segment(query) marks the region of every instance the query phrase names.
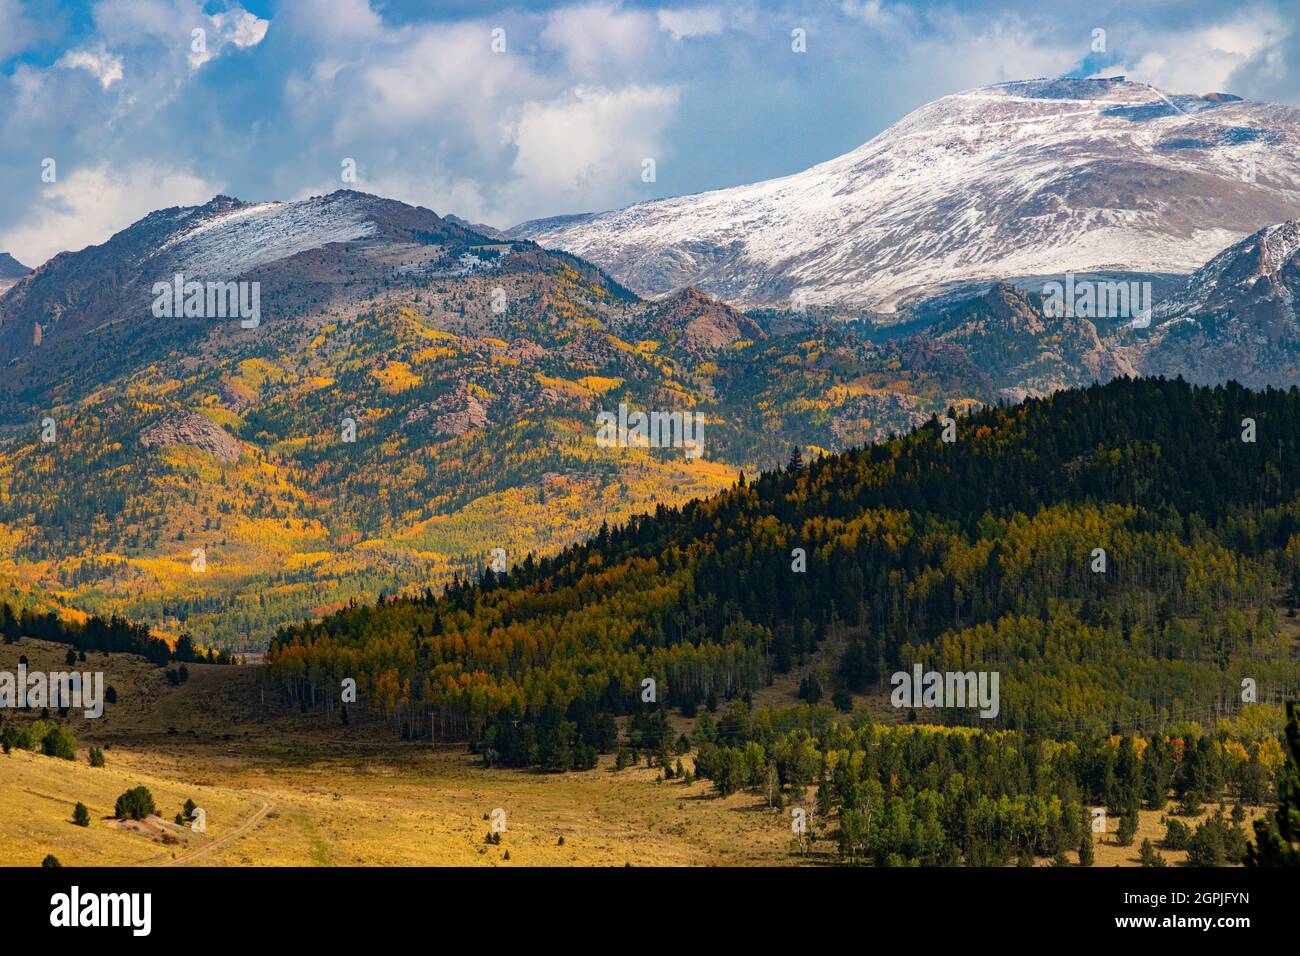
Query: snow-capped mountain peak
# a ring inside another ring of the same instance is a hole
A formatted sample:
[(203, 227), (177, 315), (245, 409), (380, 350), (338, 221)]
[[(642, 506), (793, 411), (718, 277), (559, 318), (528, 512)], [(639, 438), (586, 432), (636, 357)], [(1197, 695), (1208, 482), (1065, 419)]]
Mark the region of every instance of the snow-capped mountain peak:
[(613, 212), (526, 222), (509, 233), (594, 260), (639, 294), (658, 295), (693, 284), (735, 305), (784, 304), (799, 290), (805, 303), (888, 310), (964, 283), (1088, 272), (1189, 273), (1221, 249), (1266, 224), (1300, 215), (1300, 111), (1219, 94), (1196, 96), (1168, 93), (1120, 78), (1021, 80), (957, 93), (923, 106), (855, 150), (789, 177), (688, 196), (640, 203)]
[(310, 294), (313, 283), (334, 283), (347, 263), (349, 280), (377, 282), (394, 267), (384, 259), (384, 250), (408, 249), (411, 262), (442, 254), (443, 248), (469, 246), (489, 240), (426, 209), (347, 189), (291, 202), (247, 202), (221, 195), (200, 206), (160, 209), (110, 237), (105, 243), (73, 253), (60, 253), (0, 297), (0, 360), (21, 356), (39, 345), (47, 352), (60, 341), (79, 340), (92, 331), (149, 314), (157, 283), (172, 283), (179, 273), (187, 282), (210, 283), (243, 279), (270, 284), (265, 292), (291, 297), (327, 293), (323, 287)]
[(353, 241), (374, 235), (377, 228), (363, 194), (342, 192), (293, 202), (244, 203), (221, 195), (196, 210), (183, 227), (166, 240), (158, 251), (168, 254), (177, 269), (188, 274), (217, 277), (236, 276), (264, 264), (336, 242)]

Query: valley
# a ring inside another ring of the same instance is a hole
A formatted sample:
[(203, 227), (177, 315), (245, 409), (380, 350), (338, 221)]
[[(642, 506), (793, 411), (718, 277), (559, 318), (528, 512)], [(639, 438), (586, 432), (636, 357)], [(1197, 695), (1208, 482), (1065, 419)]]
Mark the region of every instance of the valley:
[[(0, 866), (34, 865), (52, 851), (65, 866), (825, 866), (839, 862), (831, 822), (814, 819), (814, 838), (801, 849), (790, 831), (789, 811), (749, 791), (721, 796), (709, 780), (665, 780), (659, 767), (633, 766), (618, 770), (611, 755), (586, 772), (557, 775), (484, 766), (461, 745), (395, 741), (383, 722), (363, 719), (344, 726), (322, 726), (321, 721), (263, 701), (255, 666), (190, 665), (189, 681), (170, 688), (159, 670), (127, 655), (113, 655), (94, 662), (120, 692), (120, 702), (103, 721), (72, 720), (81, 747), (75, 762), (18, 750), (0, 756), (0, 804), (13, 809), (0, 820)], [(112, 803), (123, 790), (148, 787), (163, 816), (150, 829), (170, 835), (173, 844), (113, 825)], [(1120, 845), (1112, 832), (1094, 835), (1096, 866), (1136, 866), (1143, 838), (1159, 845), (1164, 833), (1161, 812), (1142, 810), (1135, 844)], [(11, 669), (18, 648), (38, 667), (58, 668), (64, 647), (25, 639), (18, 645), (0, 645), (0, 670)], [(187, 799), (206, 810), (206, 832), (199, 834), (169, 821)], [(796, 700), (797, 679), (782, 679), (761, 694), (764, 705), (782, 706)], [(485, 843), (492, 812), (504, 808), (506, 829), (500, 846)], [(883, 693), (859, 699), (883, 719), (894, 719)], [(90, 808), (91, 824), (81, 829), (70, 820), (77, 801)], [(106, 766), (90, 767), (85, 756), (89, 744), (103, 747)], [(1186, 850), (1160, 848), (1171, 866), (1185, 861)], [(694, 721), (673, 719), (674, 731), (691, 733)], [(1266, 809), (1247, 806), (1246, 827)], [(1200, 819), (1216, 808), (1207, 803)]]
[[(1228, 866), (1294, 855), (1272, 806), (1293, 787), (1300, 725), (1286, 708), (1300, 693), (1300, 166), (1297, 110), (1223, 94), (1173, 95), (1122, 77), (1004, 82), (939, 98), (848, 154), (779, 180), (496, 228), (353, 188), (254, 202), (227, 196), (152, 211), (99, 243), (28, 268), (0, 258), (0, 669), (102, 669), (110, 692), (103, 717), (4, 705), (0, 734), (0, 864), (144, 866)], [(914, 673), (936, 680), (901, 702), (890, 690)]]

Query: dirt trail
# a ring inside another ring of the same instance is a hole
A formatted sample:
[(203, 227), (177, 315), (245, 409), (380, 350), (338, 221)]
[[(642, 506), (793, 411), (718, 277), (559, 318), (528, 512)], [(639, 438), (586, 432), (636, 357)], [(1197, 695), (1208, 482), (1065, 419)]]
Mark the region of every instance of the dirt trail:
[[(271, 802), (263, 802), (262, 806), (247, 820), (229, 833), (180, 856), (155, 863), (163, 867), (180, 865), (189, 863), (213, 851), (226, 845), (244, 835), (261, 822), (275, 805)], [(153, 861), (146, 861), (146, 866)]]

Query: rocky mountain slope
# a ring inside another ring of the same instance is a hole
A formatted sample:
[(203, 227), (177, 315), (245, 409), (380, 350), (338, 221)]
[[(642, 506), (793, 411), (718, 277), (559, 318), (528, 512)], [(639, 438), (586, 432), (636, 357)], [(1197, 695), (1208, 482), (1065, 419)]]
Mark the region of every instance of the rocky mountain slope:
[(1135, 372), (1121, 351), (1103, 339), (1095, 323), (1086, 317), (1053, 315), (1044, 308), (1043, 297), (1000, 282), (986, 292), (944, 305), (925, 334), (929, 338), (961, 347), (970, 360), (988, 376), (992, 385), (1006, 398), (1018, 400), (1064, 388), (1082, 386)]
[(0, 279), (5, 279), (20, 278), (31, 271), (29, 268), (21, 264), (8, 253), (0, 252)]
[(1197, 383), (1216, 383), (1231, 379), (1256, 387), (1271, 385), (1284, 387), (1300, 383), (1300, 319), (1297, 315), (1297, 301), (1300, 297), (1300, 221), (1292, 220), (1262, 229), (1226, 249), (1191, 276), (1183, 287), (1157, 304), (1149, 336), (1134, 332), (1133, 350), (1140, 355), (1141, 369), (1148, 374), (1180, 375)]
[(1189, 274), (1226, 246), (1261, 227), (1300, 215), (1300, 110), (1223, 95), (1176, 95), (1119, 78), (1034, 80), (1005, 83), (947, 96), (918, 109), (856, 150), (800, 173), (772, 181), (638, 204), (616, 211), (523, 223), (509, 234), (573, 252), (602, 266), (639, 294), (656, 296), (692, 284), (740, 307), (788, 302), (800, 290), (808, 304), (889, 312), (964, 283), (1058, 276), (1066, 271)]
[[(530, 551), (546, 553), (632, 515), (716, 491), (738, 475), (787, 459), (792, 445), (830, 450), (902, 430), (951, 405), (993, 400), (996, 392), (959, 351), (866, 343), (846, 328), (801, 320), (773, 329), (693, 288), (655, 302), (642, 301), (589, 262), (521, 240), (498, 241), (423, 209), (359, 193), (342, 192), (294, 203), (247, 203), (221, 196), (199, 207), (158, 211), (93, 248), (54, 257), (0, 298), (0, 577), (86, 610), (120, 612), (174, 633), (181, 628), (235, 646), (259, 644), (274, 627), (380, 591), (432, 587), (484, 565), (499, 548), (511, 564)], [(693, 460), (679, 447), (598, 447), (595, 416), (620, 408), (703, 416), (703, 456)], [(185, 281), (258, 283), (261, 321), (248, 327), (237, 316), (155, 315), (153, 284), (169, 289), (177, 272)], [(190, 569), (196, 548), (206, 555), (201, 578)]]
[(21, 278), (31, 272), (29, 268), (21, 264), (8, 253), (0, 252), (0, 295), (17, 282)]
[[(84, 610), (124, 613), (174, 632), (183, 628), (233, 646), (256, 646), (274, 626), (384, 591), (438, 586), (455, 573), (480, 569), (499, 548), (512, 563), (530, 551), (547, 553), (630, 516), (727, 487), (738, 475), (785, 460), (793, 444), (814, 455), (885, 439), (943, 412), (1131, 375), (1180, 375), (1196, 381), (1288, 385), (1300, 378), (1296, 297), (1300, 282), (1300, 224), (1291, 220), (1258, 231), (1221, 252), (1161, 299), (1150, 325), (1049, 309), (1030, 283), (995, 282), (933, 298), (898, 323), (845, 323), (830, 309), (741, 311), (692, 286), (646, 302), (580, 256), (482, 234), (430, 211), (358, 193), (343, 192), (298, 203), (250, 204), (220, 196), (204, 206), (155, 212), (98, 247), (55, 257), (0, 297), (0, 577)], [(235, 317), (155, 316), (152, 287), (179, 272), (192, 281), (258, 282), (262, 321), (246, 328)], [(704, 455), (692, 460), (678, 447), (598, 447), (596, 414), (620, 408), (703, 415)], [(195, 548), (206, 555), (202, 580), (189, 570)]]

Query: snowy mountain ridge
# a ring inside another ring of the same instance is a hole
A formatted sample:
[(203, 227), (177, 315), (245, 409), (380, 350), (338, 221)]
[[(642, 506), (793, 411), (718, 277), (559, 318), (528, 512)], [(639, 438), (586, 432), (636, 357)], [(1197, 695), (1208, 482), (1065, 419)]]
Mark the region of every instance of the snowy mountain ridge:
[(593, 260), (641, 295), (660, 295), (689, 284), (737, 305), (786, 304), (797, 290), (808, 304), (891, 311), (962, 284), (1086, 272), (1188, 274), (1230, 244), (1266, 225), (1300, 216), (1300, 109), (1244, 101), (1226, 94), (1170, 95), (1142, 83), (1114, 79), (1015, 81), (947, 96), (916, 110), (856, 150), (788, 177), (688, 196), (639, 203), (616, 211), (527, 222), (508, 232)]
[(356, 201), (339, 201), (336, 197), (361, 194), (336, 194), (292, 202), (243, 203), (220, 196), (188, 217), (195, 222), (167, 239), (159, 249), (177, 269), (187, 274), (218, 277), (234, 277), (260, 266), (335, 242), (348, 242), (372, 236), (378, 231), (375, 224), (367, 215), (366, 203)]

